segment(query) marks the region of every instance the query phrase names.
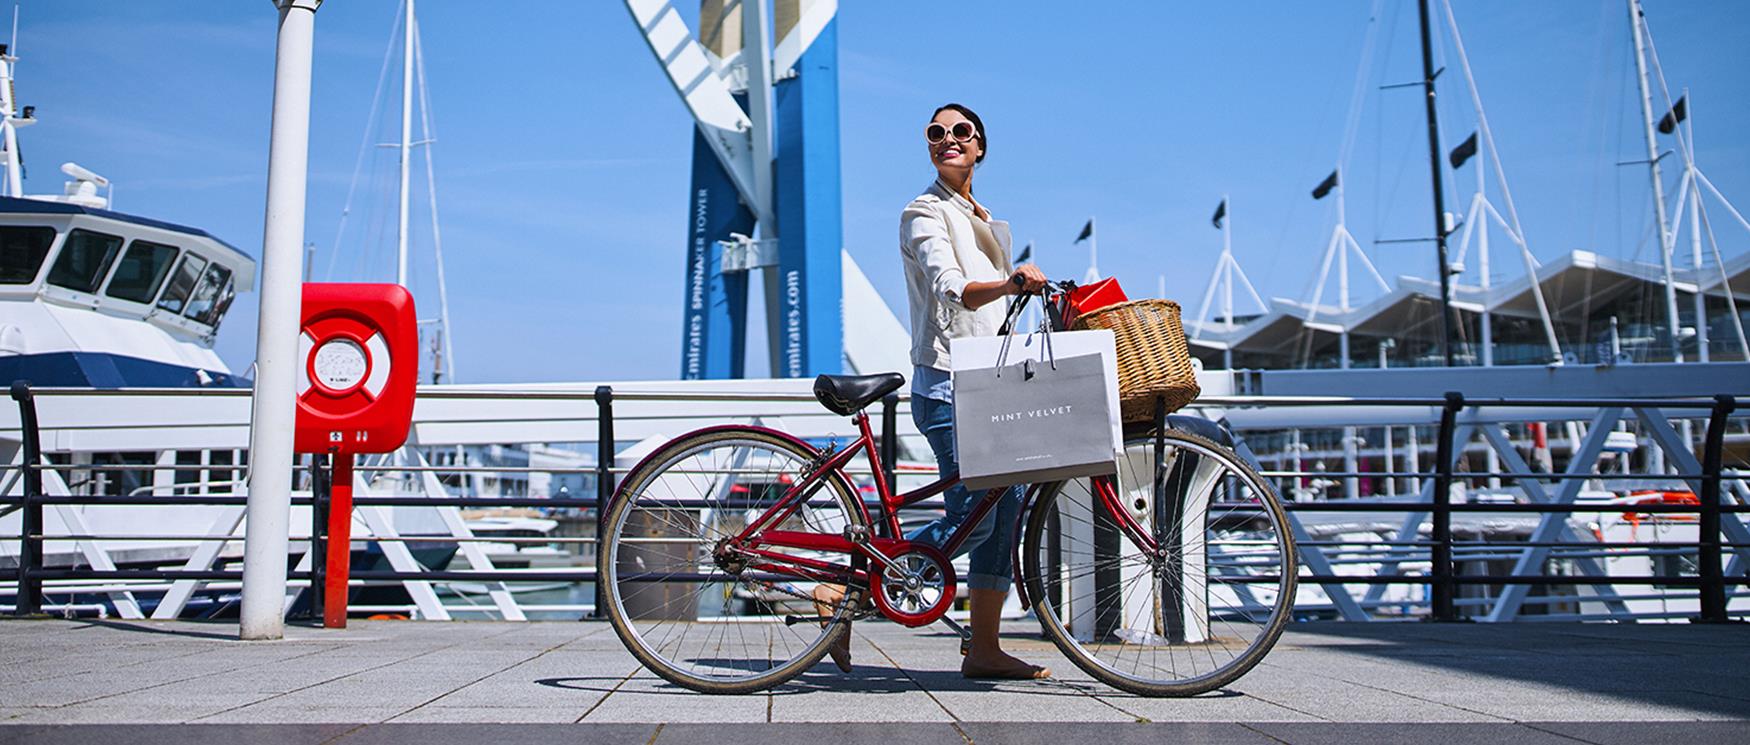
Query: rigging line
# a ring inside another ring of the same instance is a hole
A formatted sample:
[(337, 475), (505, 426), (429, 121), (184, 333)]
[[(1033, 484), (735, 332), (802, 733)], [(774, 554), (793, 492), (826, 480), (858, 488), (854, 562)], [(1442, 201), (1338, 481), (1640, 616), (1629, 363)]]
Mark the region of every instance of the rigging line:
[[(1595, 33), (1592, 56), (1586, 69), (1592, 72), (1587, 88), (1586, 104), (1580, 109), (1581, 122), (1579, 138), (1582, 151), (1593, 152), (1593, 138), (1596, 134), (1601, 141), (1598, 149), (1602, 150), (1603, 133), (1607, 127), (1603, 116), (1587, 116), (1592, 112), (1599, 112), (1602, 108), (1600, 104), (1603, 76), (1600, 71), (1607, 69), (1604, 58), (1606, 27), (1601, 12)], [(1596, 247), (1598, 238), (1598, 207), (1599, 195), (1602, 188), (1601, 170), (1596, 167), (1590, 170), (1591, 187), (1584, 223), (1588, 229), (1584, 246)]]
[[(1650, 67), (1655, 73), (1655, 78), (1658, 82), (1665, 109), (1669, 111), (1674, 104), (1657, 50), (1644, 11), (1640, 18), (1643, 31), (1643, 38), (1648, 54)], [(1674, 126), (1673, 131), (1680, 149), (1684, 153), (1686, 163), (1693, 164), (1693, 153), (1688, 146), (1683, 126)], [(1674, 241), (1676, 232), (1674, 228), (1671, 232)]]
[(1373, 51), (1378, 35), (1378, 19), (1383, 6), (1383, 0), (1375, 0), (1371, 10), (1354, 87), (1353, 86), (1349, 110), (1346, 117), (1344, 136), (1340, 146), (1337, 166), (1341, 169), (1346, 163), (1358, 129), (1361, 107), (1374, 56)]
[(365, 154), (370, 147), (370, 142), (377, 116), (395, 42), (396, 33), (400, 28), (404, 15), (404, 5), (398, 3), (395, 20), (392, 24), (390, 37), (386, 47), (382, 66), (372, 98), (371, 107), (355, 160), (355, 166), (349, 182), (348, 190), (325, 272), (324, 279), (332, 280), (335, 262), (339, 252), (340, 244), (351, 208), (359, 175), (363, 165)]
[[(1705, 230), (1720, 278), (1720, 287), (1725, 298), (1741, 352), (1746, 361), (1750, 361), (1750, 341), (1747, 341), (1745, 327), (1737, 306), (1734, 292), (1730, 284), (1729, 277), (1725, 269), (1722, 255), (1718, 246), (1717, 240), (1705, 207), (1705, 202), (1698, 193), (1695, 198), (1696, 211)], [(1701, 282), (1698, 274), (1697, 281), (1697, 292), (1702, 292)], [(1698, 325), (1703, 320), (1697, 319)]]
[[(1372, 208), (1372, 224), (1377, 239), (1385, 210), (1377, 195), (1379, 186), (1383, 181), (1383, 169), (1386, 126), (1385, 106), (1375, 106), (1376, 121), (1375, 126), (1376, 131), (1373, 164), (1374, 168), (1373, 183), (1376, 193), (1376, 197), (1370, 201)], [(1389, 62), (1395, 47), (1396, 28), (1402, 15), (1401, 9), (1394, 7), (1385, 34), (1385, 48), (1376, 56)]]
[[(1561, 357), (1561, 350), (1554, 325), (1535, 270), (1532, 254), (1525, 237), (1505, 174), (1503, 165), (1490, 128), (1450, 1), (1442, 0), (1453, 44), (1470, 93), (1479, 127), (1489, 152), (1488, 164), (1493, 167), (1512, 226), (1512, 237), (1520, 248), (1528, 280), (1551, 351), (1558, 361)], [(1479, 162), (1476, 167), (1480, 168), (1485, 165)], [(1480, 229), (1488, 230), (1485, 223)]]
[(445, 374), (448, 383), (455, 383), (453, 343), (453, 334), (450, 323), (445, 266), (443, 258), (433, 159), (433, 147), (437, 138), (429, 101), (423, 54), (423, 39), (419, 34), (417, 20), (414, 25), (414, 55), (421, 115), (421, 125), (429, 204), (440, 307), (440, 318)]

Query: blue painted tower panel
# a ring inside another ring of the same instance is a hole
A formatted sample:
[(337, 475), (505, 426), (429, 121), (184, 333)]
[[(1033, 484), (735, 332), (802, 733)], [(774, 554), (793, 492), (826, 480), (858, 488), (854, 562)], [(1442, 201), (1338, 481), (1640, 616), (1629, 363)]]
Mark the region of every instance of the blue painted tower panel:
[(774, 202), (779, 235), (778, 285), (782, 335), (771, 343), (782, 345), (774, 377), (808, 377), (823, 373), (838, 373), (843, 369), (842, 244), (837, 37), (837, 18), (829, 22), (795, 64), (796, 76), (776, 83), (774, 103), (776, 123)]
[(695, 128), (691, 190), (689, 194), (687, 232), (688, 238), (686, 288), (683, 307), (683, 347), (681, 377), (685, 379), (744, 378), (746, 327), (747, 281), (745, 273), (724, 274), (721, 270), (722, 251), (717, 241), (727, 240), (731, 233), (753, 234), (754, 216), (742, 203), (734, 185), (702, 135)]

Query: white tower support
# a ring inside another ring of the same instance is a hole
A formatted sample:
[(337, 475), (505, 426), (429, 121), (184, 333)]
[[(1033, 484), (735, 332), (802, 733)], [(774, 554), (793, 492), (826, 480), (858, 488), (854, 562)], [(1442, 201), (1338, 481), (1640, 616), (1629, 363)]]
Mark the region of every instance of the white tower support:
[(410, 206), (409, 197), (414, 69), (415, 7), (414, 0), (405, 0), (401, 124), (399, 146), (399, 182), (398, 205), (397, 260), (396, 283), (405, 287), (408, 281), (409, 255), (409, 222)]
[[(747, 110), (751, 127), (752, 181), (756, 204), (762, 205), (767, 212), (759, 215), (758, 228), (763, 238), (776, 237), (775, 212), (772, 208), (773, 180), (773, 126), (774, 118), (771, 56), (768, 40), (768, 14), (765, 0), (744, 0), (741, 4), (742, 36), (741, 56), (747, 71)], [(775, 278), (775, 267), (768, 278)]]
[(250, 464), (247, 485), (247, 518), (240, 627), (240, 637), (247, 640), (277, 639), (282, 636), (292, 475), (300, 289), (300, 262), (304, 233), (314, 16), (322, 0), (276, 0), (279, 14), (260, 287), (260, 308), (250, 435)]

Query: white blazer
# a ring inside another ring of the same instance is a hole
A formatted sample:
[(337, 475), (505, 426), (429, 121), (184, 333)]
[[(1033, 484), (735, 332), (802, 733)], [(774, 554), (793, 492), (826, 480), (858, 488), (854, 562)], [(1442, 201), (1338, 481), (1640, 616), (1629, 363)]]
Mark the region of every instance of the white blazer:
[(900, 246), (907, 282), (912, 341), (911, 360), (914, 365), (949, 371), (949, 338), (996, 335), (1007, 312), (1008, 302), (991, 302), (973, 311), (964, 305), (962, 294), (968, 282), (1002, 280), (1013, 274), (1009, 223), (992, 219), (988, 223), (1000, 249), (992, 256), (979, 246), (972, 222), (973, 204), (937, 181), (904, 208), (900, 223)]

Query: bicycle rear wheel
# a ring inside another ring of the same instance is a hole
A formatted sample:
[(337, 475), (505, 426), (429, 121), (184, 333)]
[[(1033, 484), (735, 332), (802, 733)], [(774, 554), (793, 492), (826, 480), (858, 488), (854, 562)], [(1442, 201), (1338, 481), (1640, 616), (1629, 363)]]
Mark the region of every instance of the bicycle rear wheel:
[[(815, 583), (752, 567), (759, 559), (742, 555), (726, 559), (717, 553), (719, 545), (773, 507), (791, 485), (807, 473), (816, 453), (806, 445), (758, 428), (727, 427), (701, 431), (675, 440), (647, 458), (628, 477), (608, 510), (598, 563), (605, 611), (624, 644), (647, 668), (677, 685), (708, 693), (747, 693), (778, 685), (817, 663), (841, 634), (848, 633), (849, 616), (861, 605), (863, 589), (851, 586), (824, 627), (814, 620), (817, 612), (809, 594)], [(840, 535), (845, 527), (865, 525), (855, 494), (842, 478), (830, 478), (791, 516), (776, 529)], [(782, 549), (783, 554), (859, 568), (862, 560), (828, 552)]]
[(1156, 463), (1153, 438), (1128, 441), (1116, 481), (1118, 501), (1163, 550), (1151, 553), (1129, 538), (1094, 492), (1094, 481), (1086, 478), (1046, 485), (1032, 508), (1025, 532), (1023, 578), (1044, 630), (1068, 658), (1087, 673), (1116, 688), (1141, 695), (1186, 697), (1230, 684), (1255, 666), (1276, 642), (1290, 616), (1296, 585), (1297, 559), (1286, 516), (1272, 489), (1232, 451), (1191, 433), (1169, 430), (1164, 437), (1165, 499), (1155, 501)]

